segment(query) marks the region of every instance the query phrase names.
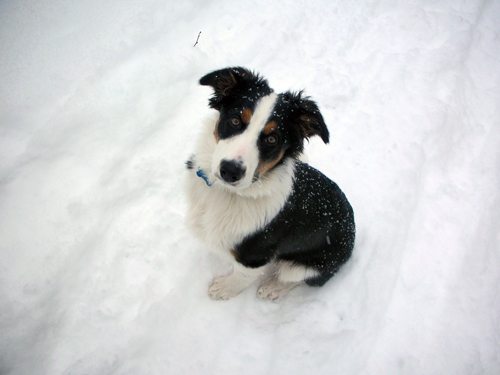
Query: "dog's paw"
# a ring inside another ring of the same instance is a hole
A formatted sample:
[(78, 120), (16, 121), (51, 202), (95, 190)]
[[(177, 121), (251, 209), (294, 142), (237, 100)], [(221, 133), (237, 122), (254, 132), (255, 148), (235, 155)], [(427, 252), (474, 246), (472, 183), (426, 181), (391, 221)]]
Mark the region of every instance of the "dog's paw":
[(258, 290), (258, 296), (263, 299), (270, 300), (275, 300), (287, 294), (290, 290), (302, 283), (298, 282), (281, 282), (276, 278), (271, 278), (263, 283)]
[(230, 274), (232, 275), (217, 278), (213, 281), (212, 285), (209, 287), (208, 292), (209, 297), (213, 300), (227, 300), (235, 296), (240, 293), (244, 289), (235, 283), (234, 274)]

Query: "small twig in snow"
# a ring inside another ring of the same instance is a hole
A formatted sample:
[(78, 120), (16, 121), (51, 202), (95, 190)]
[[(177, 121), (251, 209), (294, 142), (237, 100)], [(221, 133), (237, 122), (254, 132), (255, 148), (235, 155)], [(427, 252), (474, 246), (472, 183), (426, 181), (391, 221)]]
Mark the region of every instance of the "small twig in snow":
[(193, 47), (195, 47), (198, 43), (201, 33), (201, 30), (198, 35), (197, 39)]

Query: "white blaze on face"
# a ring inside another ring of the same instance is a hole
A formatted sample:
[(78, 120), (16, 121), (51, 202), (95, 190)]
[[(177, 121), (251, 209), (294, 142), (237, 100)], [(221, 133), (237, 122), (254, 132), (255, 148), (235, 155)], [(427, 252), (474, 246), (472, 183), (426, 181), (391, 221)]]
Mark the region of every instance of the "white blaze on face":
[(259, 100), (252, 115), (250, 122), (244, 132), (235, 136), (219, 141), (214, 152), (212, 160), (212, 170), (216, 176), (220, 178), (220, 165), (223, 160), (232, 161), (241, 165), (241, 167), (246, 168), (245, 174), (241, 180), (231, 186), (241, 189), (251, 186), (254, 174), (259, 164), (259, 151), (257, 141), (272, 112), (278, 96), (274, 93), (271, 94), (263, 97)]

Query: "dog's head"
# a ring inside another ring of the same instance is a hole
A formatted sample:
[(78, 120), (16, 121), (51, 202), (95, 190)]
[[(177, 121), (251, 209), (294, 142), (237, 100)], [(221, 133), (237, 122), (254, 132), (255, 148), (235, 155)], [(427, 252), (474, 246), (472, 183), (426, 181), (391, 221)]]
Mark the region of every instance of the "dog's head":
[(217, 144), (212, 159), (212, 170), (216, 176), (224, 185), (239, 189), (244, 189), (270, 172), (288, 158), (296, 158), (302, 153), (305, 139), (318, 134), (326, 144), (329, 140), (329, 133), (317, 105), (308, 97), (304, 97), (301, 92), (289, 92), (275, 94), (264, 78), (244, 68), (236, 67), (219, 70), (208, 74), (200, 79), (200, 84), (213, 87), (214, 94), (209, 101), (210, 107), (219, 111), (220, 115), (214, 130), (214, 136)]

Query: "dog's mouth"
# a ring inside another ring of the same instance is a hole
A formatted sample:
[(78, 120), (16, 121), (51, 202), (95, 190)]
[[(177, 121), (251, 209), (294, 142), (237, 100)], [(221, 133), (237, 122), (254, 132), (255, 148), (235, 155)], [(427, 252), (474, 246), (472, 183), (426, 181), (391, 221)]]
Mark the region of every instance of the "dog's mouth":
[(219, 172), (214, 173), (214, 174), (220, 184), (224, 186), (228, 186), (230, 187), (237, 188), (241, 181), (229, 182), (223, 179)]
[(229, 182), (224, 179), (220, 174), (221, 173), (217, 172), (213, 174), (215, 176), (217, 180), (216, 181), (221, 185), (225, 187), (240, 190), (245, 189), (253, 185), (254, 183), (259, 181), (259, 177), (258, 175), (254, 175), (249, 183), (245, 183), (244, 180), (240, 180), (233, 182)]

